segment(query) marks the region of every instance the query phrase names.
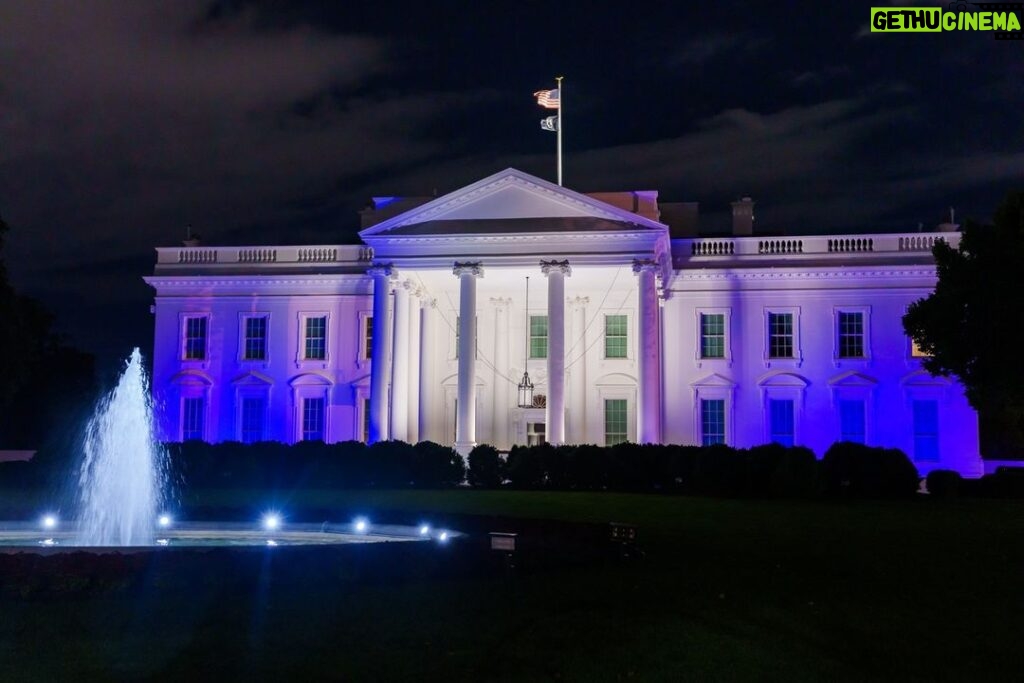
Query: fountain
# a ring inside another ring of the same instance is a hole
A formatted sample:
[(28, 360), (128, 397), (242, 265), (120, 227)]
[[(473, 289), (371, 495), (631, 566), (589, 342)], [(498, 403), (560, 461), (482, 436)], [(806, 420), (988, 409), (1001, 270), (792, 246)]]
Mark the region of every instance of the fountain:
[(117, 385), (110, 394), (101, 400), (87, 428), (80, 478), (80, 511), (77, 544), (85, 546), (130, 546), (153, 545), (155, 538), (155, 524), (166, 495), (166, 454), (153, 437), (152, 403), (139, 349), (135, 347)]
[(350, 523), (286, 524), (277, 512), (268, 513), (258, 525), (239, 523), (175, 522), (166, 509), (170, 501), (167, 453), (154, 435), (153, 406), (139, 348), (134, 348), (114, 389), (101, 399), (87, 427), (83, 447), (83, 458), (78, 477), (77, 520), (63, 525), (54, 514), (45, 514), (40, 523), (0, 523), (0, 547), (13, 552), (29, 551), (48, 553), (90, 548), (95, 551), (179, 548), (220, 546), (233, 547), (247, 546), (330, 545), (387, 541), (433, 539), (442, 543), (461, 534), (441, 530), (425, 535), (420, 527), (393, 525), (370, 525), (363, 517)]

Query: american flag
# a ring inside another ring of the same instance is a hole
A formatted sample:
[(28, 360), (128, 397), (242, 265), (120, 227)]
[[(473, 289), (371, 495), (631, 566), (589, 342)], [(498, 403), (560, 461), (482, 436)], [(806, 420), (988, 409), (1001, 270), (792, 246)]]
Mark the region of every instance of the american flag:
[(543, 90), (535, 92), (534, 95), (537, 99), (537, 103), (541, 106), (548, 109), (559, 109), (560, 101), (558, 88), (550, 90)]

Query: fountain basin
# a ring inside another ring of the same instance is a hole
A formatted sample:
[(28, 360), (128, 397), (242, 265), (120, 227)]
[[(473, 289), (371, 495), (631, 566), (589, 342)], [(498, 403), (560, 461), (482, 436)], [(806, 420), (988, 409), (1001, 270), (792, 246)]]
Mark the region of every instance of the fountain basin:
[(0, 553), (19, 553), (56, 554), (72, 552), (117, 553), (156, 552), (204, 548), (248, 548), (284, 546), (333, 546), (371, 543), (445, 541), (461, 536), (459, 532), (445, 531), (445, 539), (440, 539), (441, 529), (424, 535), (419, 527), (396, 525), (374, 525), (364, 532), (355, 531), (352, 524), (335, 524), (326, 522), (318, 524), (288, 524), (274, 531), (256, 528), (252, 524), (221, 522), (198, 522), (178, 523), (172, 528), (159, 530), (154, 534), (155, 544), (122, 546), (84, 545), (80, 543), (81, 533), (76, 524), (63, 525), (60, 529), (41, 529), (38, 524), (29, 522), (0, 522)]

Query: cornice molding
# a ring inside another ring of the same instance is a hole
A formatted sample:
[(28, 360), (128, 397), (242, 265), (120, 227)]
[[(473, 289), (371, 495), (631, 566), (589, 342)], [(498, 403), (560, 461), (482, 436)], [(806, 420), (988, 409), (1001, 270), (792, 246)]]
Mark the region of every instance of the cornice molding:
[(827, 280), (839, 278), (907, 278), (935, 277), (935, 270), (933, 266), (917, 268), (898, 267), (889, 269), (877, 268), (868, 270), (851, 268), (843, 269), (809, 270), (762, 270), (746, 269), (739, 271), (725, 267), (713, 269), (673, 270), (673, 280), (692, 282), (745, 280)]

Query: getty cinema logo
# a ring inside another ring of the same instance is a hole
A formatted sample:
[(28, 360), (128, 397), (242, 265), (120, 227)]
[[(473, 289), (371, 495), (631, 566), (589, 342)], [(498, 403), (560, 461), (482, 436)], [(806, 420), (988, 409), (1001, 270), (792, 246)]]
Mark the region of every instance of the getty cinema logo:
[(1024, 14), (1024, 3), (973, 3), (955, 1), (949, 3), (947, 10), (941, 7), (926, 8), (914, 7), (871, 7), (871, 32), (931, 32), (954, 31), (981, 31), (992, 32), (996, 40), (1023, 40), (1024, 36), (1021, 27), (1021, 21)]

